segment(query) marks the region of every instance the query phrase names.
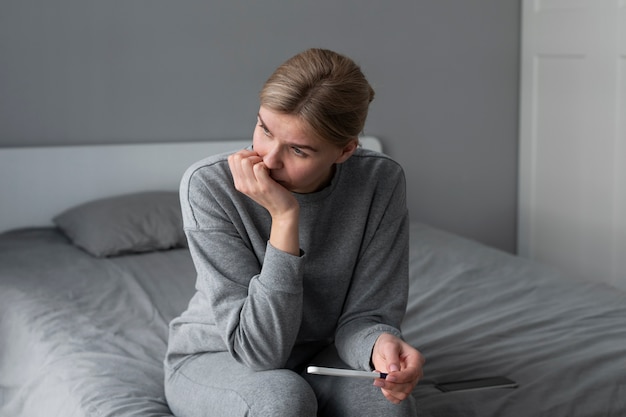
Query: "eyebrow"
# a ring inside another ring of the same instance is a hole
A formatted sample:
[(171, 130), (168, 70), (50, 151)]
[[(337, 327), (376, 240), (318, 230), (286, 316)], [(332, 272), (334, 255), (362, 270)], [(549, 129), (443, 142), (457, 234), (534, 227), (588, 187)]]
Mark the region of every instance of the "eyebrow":
[[(287, 142), (288, 145), (304, 149), (306, 149), (312, 152), (318, 152), (318, 149), (309, 145), (304, 144), (300, 144), (296, 142)], [(271, 134), (273, 134), (272, 133), (258, 112), (257, 116), (262, 126)]]

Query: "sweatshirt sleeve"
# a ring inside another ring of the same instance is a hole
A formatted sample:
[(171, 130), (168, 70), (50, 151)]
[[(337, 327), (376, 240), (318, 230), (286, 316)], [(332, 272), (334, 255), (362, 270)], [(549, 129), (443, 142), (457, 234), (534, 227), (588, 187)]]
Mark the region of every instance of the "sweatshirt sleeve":
[[(276, 369), (284, 366), (295, 342), (300, 325), (302, 312), (303, 272), (303, 257), (290, 255), (275, 248), (266, 240), (263, 248), (247, 232), (247, 226), (239, 213), (246, 208), (237, 205), (242, 196), (225, 195), (232, 192), (227, 186), (207, 183), (202, 176), (191, 175), (181, 186), (181, 202), (185, 230), (193, 260), (197, 271), (196, 295), (190, 304), (187, 320), (196, 320), (195, 326), (205, 326), (211, 329), (211, 334), (218, 334), (225, 347), (237, 361), (255, 370)], [(207, 345), (206, 350), (214, 349)], [(201, 345), (206, 341), (198, 340)]]
[(371, 370), (371, 353), (375, 342), (382, 333), (389, 333), (401, 337), (400, 327), (406, 308), (408, 292), (408, 278), (409, 220), (406, 206), (404, 173), (400, 172), (386, 204), (382, 206), (382, 214), (376, 224), (370, 226), (374, 230), (369, 238), (364, 242), (358, 262), (353, 275), (351, 287), (347, 297), (336, 335), (336, 344), (340, 357), (353, 368)]

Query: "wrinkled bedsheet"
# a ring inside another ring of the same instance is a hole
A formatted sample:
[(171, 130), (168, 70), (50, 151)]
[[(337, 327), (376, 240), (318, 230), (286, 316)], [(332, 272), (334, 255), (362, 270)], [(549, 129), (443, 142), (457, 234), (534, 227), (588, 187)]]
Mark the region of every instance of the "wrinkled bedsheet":
[[(411, 285), (408, 310), (403, 326), (404, 336), (426, 356), (425, 379), (415, 391), (421, 414), (426, 416), (503, 417), (540, 416), (561, 417), (626, 417), (626, 293), (602, 284), (575, 281), (555, 271), (531, 262), (420, 224), (412, 224), (410, 265)], [(434, 382), (469, 379), (502, 374), (518, 382), (519, 388), (442, 393), (433, 386)]]
[[(574, 281), (542, 266), (416, 222), (411, 225), (410, 289), (409, 304), (403, 327), (404, 337), (426, 355), (425, 379), (415, 389), (419, 416), (512, 417), (532, 416), (573, 417), (626, 416), (626, 293), (600, 284)], [(0, 417), (172, 416), (164, 400), (162, 361), (165, 352), (168, 322), (185, 308), (194, 290), (195, 272), (187, 249), (181, 249), (97, 260), (69, 243), (64, 236), (51, 228), (26, 230), (0, 235)], [(433, 383), (503, 374), (519, 383), (519, 388), (449, 393), (438, 392)]]
[(188, 251), (183, 249), (106, 259), (96, 259), (70, 244), (64, 237), (53, 229), (34, 229), (0, 235), (0, 416), (20, 417), (53, 416), (66, 417), (139, 415), (152, 416), (172, 416), (164, 400), (162, 361), (166, 347), (167, 323), (184, 308), (193, 291), (195, 273)]

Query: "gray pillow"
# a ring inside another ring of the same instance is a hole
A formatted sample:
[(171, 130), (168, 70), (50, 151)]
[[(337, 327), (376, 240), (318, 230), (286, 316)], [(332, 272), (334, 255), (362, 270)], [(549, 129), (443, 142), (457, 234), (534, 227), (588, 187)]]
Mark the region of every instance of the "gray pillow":
[(178, 194), (172, 191), (152, 191), (118, 196), (96, 200), (71, 208), (55, 217), (53, 221), (74, 244), (96, 257), (104, 257), (132, 253), (154, 251), (186, 246), (186, 240), (183, 230), (182, 217)]

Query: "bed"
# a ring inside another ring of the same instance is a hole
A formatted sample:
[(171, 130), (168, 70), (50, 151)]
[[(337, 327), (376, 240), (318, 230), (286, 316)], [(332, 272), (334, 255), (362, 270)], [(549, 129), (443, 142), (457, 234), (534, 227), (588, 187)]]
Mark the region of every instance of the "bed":
[[(243, 148), (248, 141), (232, 141), (153, 144), (0, 149), (0, 416), (23, 417), (52, 416), (171, 416), (163, 394), (162, 361), (166, 346), (168, 322), (184, 309), (194, 290), (195, 273), (180, 226), (181, 220), (176, 189), (185, 167), (206, 155)], [(425, 378), (414, 390), (420, 416), (589, 416), (626, 416), (626, 292), (589, 281), (577, 281), (549, 268), (415, 221), (411, 223), (410, 296), (403, 331), (406, 339), (426, 356)], [(436, 383), (476, 378), (503, 375), (517, 382), (519, 387), (442, 393)], [(373, 138), (364, 138), (364, 146), (380, 149), (380, 143)]]

